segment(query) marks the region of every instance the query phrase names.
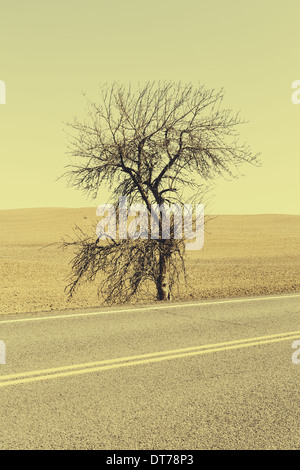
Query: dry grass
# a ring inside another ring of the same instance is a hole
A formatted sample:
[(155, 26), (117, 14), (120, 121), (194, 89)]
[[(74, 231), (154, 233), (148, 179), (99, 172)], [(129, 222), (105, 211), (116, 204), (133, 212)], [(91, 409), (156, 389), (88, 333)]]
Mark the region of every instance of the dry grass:
[[(209, 222), (206, 227), (204, 248), (200, 251), (188, 252), (187, 266), (190, 277), (190, 287), (181, 286), (174, 300), (184, 300), (278, 293), (300, 291), (300, 216), (276, 215), (252, 215), (250, 216), (219, 216)], [(71, 253), (63, 252), (54, 246), (42, 249), (46, 245), (59, 241), (65, 236), (72, 233), (72, 227), (76, 224), (86, 230), (95, 220), (95, 209), (46, 209), (33, 209), (0, 211), (0, 254), (1, 260), (0, 313), (41, 311), (98, 306), (101, 302), (97, 295), (97, 285), (84, 285), (69, 302), (64, 293), (64, 287), (68, 278)], [(153, 290), (142, 299), (136, 299), (140, 302), (153, 300)]]

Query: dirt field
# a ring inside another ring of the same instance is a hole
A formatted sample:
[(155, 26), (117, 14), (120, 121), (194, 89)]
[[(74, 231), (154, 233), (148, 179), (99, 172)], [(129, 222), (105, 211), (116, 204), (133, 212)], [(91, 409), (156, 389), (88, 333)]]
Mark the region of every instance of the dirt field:
[[(218, 216), (209, 222), (205, 229), (205, 241), (203, 250), (188, 252), (187, 264), (190, 277), (190, 287), (180, 286), (180, 292), (175, 295), (174, 300), (187, 300), (291, 292), (300, 291), (300, 216), (276, 215), (251, 215), (249, 216)], [(1, 277), (0, 292), (0, 313), (45, 311), (63, 309), (101, 306), (102, 300), (97, 297), (97, 285), (84, 285), (69, 302), (64, 292), (70, 270), (68, 263), (73, 253), (64, 252), (53, 246), (42, 248), (49, 244), (58, 241), (72, 232), (72, 227), (76, 224), (85, 229), (95, 220), (95, 209), (32, 209), (0, 211), (0, 273)], [(152, 301), (154, 291), (143, 298), (136, 299), (139, 302)]]

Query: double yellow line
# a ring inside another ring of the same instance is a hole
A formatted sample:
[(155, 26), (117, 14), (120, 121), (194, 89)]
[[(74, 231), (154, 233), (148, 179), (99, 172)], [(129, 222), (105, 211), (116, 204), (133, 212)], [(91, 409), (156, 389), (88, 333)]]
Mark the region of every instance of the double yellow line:
[(23, 372), (7, 375), (0, 375), (0, 388), (7, 387), (13, 385), (23, 384), (48, 380), (66, 377), (70, 377), (116, 369), (127, 367), (160, 362), (164, 361), (208, 354), (212, 353), (239, 349), (275, 343), (295, 339), (300, 339), (300, 331), (293, 331), (284, 333), (225, 342), (221, 343), (203, 345), (194, 347), (184, 348), (130, 356), (100, 361), (79, 364), (46, 369)]

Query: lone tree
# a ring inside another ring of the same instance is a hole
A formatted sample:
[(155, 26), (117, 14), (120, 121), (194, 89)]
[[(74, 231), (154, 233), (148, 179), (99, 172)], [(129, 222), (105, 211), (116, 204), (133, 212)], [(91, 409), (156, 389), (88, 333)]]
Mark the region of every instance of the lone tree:
[[(246, 162), (254, 164), (258, 160), (246, 144), (239, 144), (237, 126), (243, 122), (237, 114), (233, 114), (231, 110), (222, 109), (223, 91), (206, 90), (203, 86), (194, 87), (190, 84), (149, 82), (134, 92), (131, 87), (116, 83), (103, 86), (100, 104), (89, 101), (88, 118), (84, 123), (77, 119), (68, 124), (72, 130), (70, 152), (75, 161), (68, 168), (65, 174), (70, 185), (83, 190), (96, 198), (101, 187), (106, 186), (111, 190), (112, 203), (117, 207), (119, 195), (126, 196), (129, 204), (144, 203), (150, 216), (152, 204), (178, 204), (182, 207), (192, 193), (196, 202), (201, 202), (204, 189), (215, 176), (238, 176), (238, 166)], [(76, 238), (63, 243), (63, 247), (75, 247), (75, 254), (72, 260), (72, 278), (66, 289), (71, 296), (82, 281), (94, 281), (98, 273), (104, 274), (104, 280), (99, 286), (107, 302), (123, 302), (128, 300), (151, 282), (155, 284), (158, 300), (167, 300), (181, 274), (185, 275), (185, 241), (174, 237), (174, 217), (169, 239), (163, 238), (161, 229), (162, 217), (159, 213), (159, 238), (112, 239), (101, 242), (94, 235), (86, 235), (79, 229)]]

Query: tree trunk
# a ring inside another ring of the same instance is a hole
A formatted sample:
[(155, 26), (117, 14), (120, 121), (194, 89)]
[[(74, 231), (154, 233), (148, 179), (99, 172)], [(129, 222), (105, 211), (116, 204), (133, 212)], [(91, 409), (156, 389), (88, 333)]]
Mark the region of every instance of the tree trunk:
[(157, 300), (163, 301), (168, 300), (170, 300), (170, 291), (169, 278), (169, 274), (167, 271), (168, 258), (169, 258), (168, 254), (165, 250), (161, 250), (160, 252), (159, 259), (159, 274), (157, 280), (156, 286), (157, 290)]

